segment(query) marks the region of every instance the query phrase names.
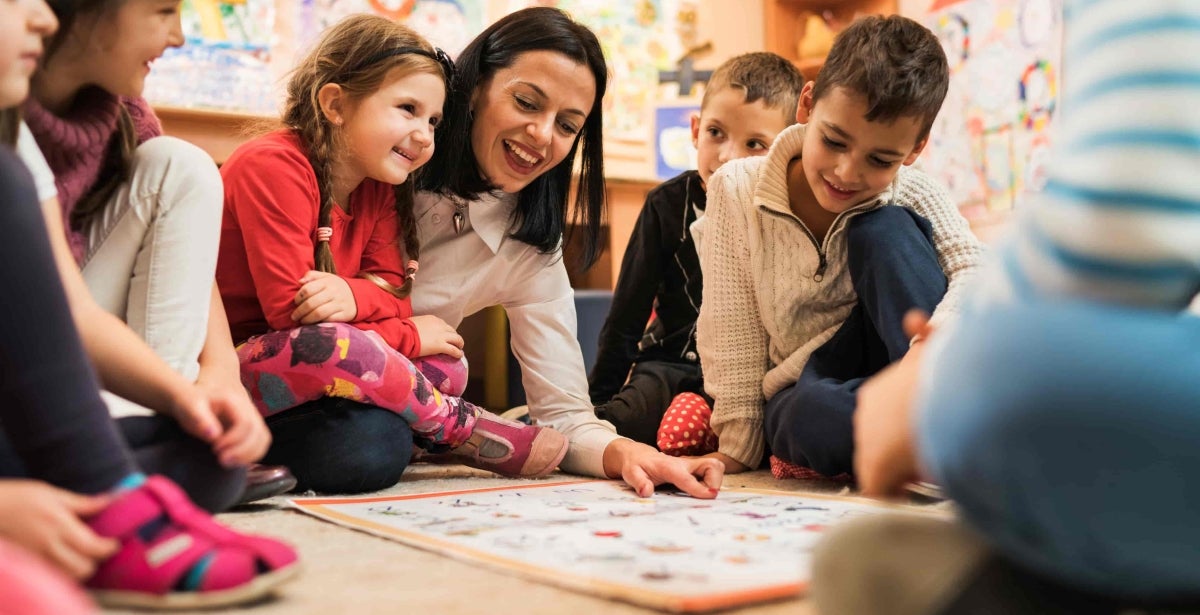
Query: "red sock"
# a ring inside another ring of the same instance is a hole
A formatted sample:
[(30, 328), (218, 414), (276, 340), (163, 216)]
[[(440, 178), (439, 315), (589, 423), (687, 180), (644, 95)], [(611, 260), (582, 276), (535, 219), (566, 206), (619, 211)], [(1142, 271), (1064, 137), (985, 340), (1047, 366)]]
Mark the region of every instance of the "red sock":
[(656, 437), (657, 446), (664, 453), (675, 456), (693, 456), (702, 455), (716, 451), (718, 447), (718, 438), (710, 427), (711, 409), (703, 397), (694, 393), (680, 393), (674, 397), (669, 407), (665, 412)]

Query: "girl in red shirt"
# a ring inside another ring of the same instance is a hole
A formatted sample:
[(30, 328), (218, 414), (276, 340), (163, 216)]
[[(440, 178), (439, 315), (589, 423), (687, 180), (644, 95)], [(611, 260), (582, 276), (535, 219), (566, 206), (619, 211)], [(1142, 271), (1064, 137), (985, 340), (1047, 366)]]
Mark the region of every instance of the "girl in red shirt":
[[(274, 430), (300, 405), (332, 396), (391, 411), (409, 425), (420, 446), (475, 467), (511, 476), (538, 476), (552, 471), (566, 452), (566, 438), (551, 430), (503, 420), (459, 398), (466, 383), (461, 337), (439, 317), (413, 315), (408, 295), (418, 268), (419, 245), (413, 211), (410, 175), (433, 156), (433, 131), (442, 116), (446, 85), (454, 69), (448, 58), (406, 27), (376, 16), (357, 14), (332, 27), (295, 70), (288, 85), (282, 129), (251, 141), (236, 150), (220, 170), (226, 187), (217, 279), (241, 361), (242, 379), (258, 407)], [(342, 471), (348, 480), (338, 484), (314, 479), (321, 471), (308, 472), (305, 460), (313, 458), (289, 434), (275, 445), (288, 449), (280, 461), (291, 463), (301, 487), (332, 491), (356, 491), (388, 486), (355, 480), (353, 466)]]

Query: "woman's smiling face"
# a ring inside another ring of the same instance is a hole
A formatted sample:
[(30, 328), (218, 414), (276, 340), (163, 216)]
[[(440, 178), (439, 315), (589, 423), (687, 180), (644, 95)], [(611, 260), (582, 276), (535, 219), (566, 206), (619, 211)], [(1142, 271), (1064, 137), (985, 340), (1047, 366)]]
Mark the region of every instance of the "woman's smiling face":
[(480, 171), (490, 184), (506, 193), (516, 193), (563, 161), (574, 145), (595, 102), (596, 90), (595, 79), (587, 65), (575, 61), (563, 54), (551, 51), (532, 51), (521, 54), (509, 67), (498, 69), (490, 79), (477, 86), (472, 96), (473, 123), (471, 129), (471, 142)]

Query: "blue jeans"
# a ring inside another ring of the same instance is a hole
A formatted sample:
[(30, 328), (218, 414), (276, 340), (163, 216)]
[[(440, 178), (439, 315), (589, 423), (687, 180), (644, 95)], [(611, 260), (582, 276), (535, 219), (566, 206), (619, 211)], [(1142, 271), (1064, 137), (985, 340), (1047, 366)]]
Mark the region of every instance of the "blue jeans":
[(298, 480), (297, 490), (311, 490), (328, 493), (361, 493), (381, 490), (394, 485), (407, 467), (413, 453), (413, 433), (405, 419), (395, 412), (341, 398), (326, 397), (312, 401), (268, 417), (267, 424), (273, 434), (273, 443), (262, 463), (287, 465)]
[(767, 444), (773, 454), (786, 461), (809, 467), (828, 477), (853, 471), (853, 420), (857, 390), (865, 379), (905, 355), (911, 342), (902, 329), (903, 316), (914, 307), (931, 313), (945, 294), (947, 283), (932, 242), (931, 223), (907, 208), (887, 206), (853, 217), (846, 231), (848, 268), (858, 300), (846, 321), (830, 340), (813, 352), (797, 382), (776, 394), (764, 405), (764, 426)]
[(981, 532), (1003, 555), (1032, 570), (1081, 588), (1138, 598), (1200, 597), (1200, 368), (1200, 319), (1172, 313), (1073, 303), (1043, 303), (1032, 305), (992, 307), (970, 316), (970, 321), (988, 326), (957, 327), (932, 344), (952, 343), (954, 355), (932, 354), (925, 382), (952, 383), (919, 400), (918, 439), (924, 465), (960, 505), (965, 520)]

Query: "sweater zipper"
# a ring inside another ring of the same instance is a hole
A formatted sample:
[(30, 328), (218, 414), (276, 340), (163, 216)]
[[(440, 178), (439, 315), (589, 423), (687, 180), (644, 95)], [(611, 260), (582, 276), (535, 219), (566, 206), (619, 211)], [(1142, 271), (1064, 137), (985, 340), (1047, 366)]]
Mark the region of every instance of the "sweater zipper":
[(822, 282), (827, 266), (826, 244), (831, 238), (841, 221), (850, 214), (864, 210), (878, 205), (879, 201), (864, 203), (840, 213), (831, 224), (823, 242), (818, 242), (809, 228), (793, 214), (791, 216), (799, 225), (813, 244), (819, 259), (818, 266), (812, 278), (816, 282)]

